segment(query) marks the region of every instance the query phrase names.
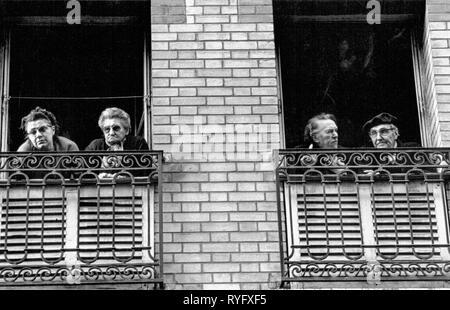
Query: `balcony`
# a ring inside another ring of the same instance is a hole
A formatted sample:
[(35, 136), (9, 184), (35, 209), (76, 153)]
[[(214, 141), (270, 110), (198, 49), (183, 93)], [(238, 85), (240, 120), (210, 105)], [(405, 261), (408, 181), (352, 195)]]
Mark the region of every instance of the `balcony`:
[(325, 283), (352, 282), (358, 286), (362, 282), (366, 285), (394, 284), (409, 285), (414, 281), (424, 283), (443, 283), (450, 280), (450, 257), (448, 196), (450, 149), (382, 149), (340, 149), (336, 151), (324, 150), (278, 150), (276, 174), (282, 282), (285, 287), (296, 282), (306, 286), (315, 282)]
[(144, 152), (81, 152), (56, 154), (46, 153), (0, 153), (0, 286), (65, 285), (128, 284), (149, 285), (159, 289), (163, 287), (162, 192), (162, 151)]

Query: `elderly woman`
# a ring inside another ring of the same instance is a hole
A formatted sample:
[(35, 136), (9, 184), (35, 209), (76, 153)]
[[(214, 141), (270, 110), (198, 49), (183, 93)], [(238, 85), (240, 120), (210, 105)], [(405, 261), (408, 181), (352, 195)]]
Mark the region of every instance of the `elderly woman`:
[(25, 131), (27, 140), (18, 148), (17, 152), (32, 152), (37, 151), (60, 152), (78, 151), (79, 149), (76, 143), (64, 137), (57, 135), (59, 128), (54, 114), (47, 110), (37, 107), (26, 116), (22, 118), (21, 124), (21, 128)]
[(98, 121), (98, 125), (102, 131), (104, 136), (103, 138), (93, 140), (86, 148), (86, 151), (110, 151), (133, 150), (149, 150), (148, 145), (144, 138), (136, 136), (129, 136), (131, 126), (129, 114), (118, 108), (106, 108), (101, 114)]
[[(130, 116), (124, 111), (115, 107), (106, 109), (101, 113), (98, 124), (103, 133), (104, 137), (93, 141), (86, 147), (86, 151), (112, 151), (135, 150), (149, 150), (148, 145), (144, 138), (136, 136), (129, 135), (131, 126), (130, 123)], [(121, 156), (116, 157), (104, 157), (102, 167), (105, 168), (119, 168), (120, 166)], [(104, 172), (99, 174), (99, 178), (110, 178), (114, 177), (114, 170), (110, 170), (111, 173)], [(134, 173), (135, 175), (139, 175), (141, 173)]]

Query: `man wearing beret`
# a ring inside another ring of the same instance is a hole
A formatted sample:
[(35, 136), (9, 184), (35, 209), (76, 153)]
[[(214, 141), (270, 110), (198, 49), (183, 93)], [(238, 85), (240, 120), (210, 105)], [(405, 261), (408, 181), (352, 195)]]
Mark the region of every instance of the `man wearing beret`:
[[(363, 128), (364, 132), (368, 134), (374, 147), (379, 149), (386, 148), (411, 147), (417, 147), (417, 143), (404, 143), (399, 140), (398, 120), (396, 117), (388, 113), (383, 112), (375, 116), (370, 120), (364, 124)], [(386, 162), (384, 163), (391, 167), (382, 167), (393, 173), (407, 173), (411, 169), (403, 166), (404, 165), (413, 165), (413, 163), (408, 160), (405, 164), (404, 158), (401, 160), (402, 164), (399, 164), (396, 159), (397, 155), (393, 153), (384, 158), (381, 162)], [(434, 169), (422, 169), (428, 171), (434, 171)], [(374, 171), (369, 170), (365, 170), (366, 173)]]
[(409, 147), (415, 147), (418, 145), (414, 143), (402, 143), (399, 139), (400, 134), (397, 125), (399, 120), (394, 116), (388, 113), (383, 112), (375, 116), (370, 120), (364, 124), (363, 129), (364, 132), (368, 133), (372, 143), (375, 148), (386, 148)]

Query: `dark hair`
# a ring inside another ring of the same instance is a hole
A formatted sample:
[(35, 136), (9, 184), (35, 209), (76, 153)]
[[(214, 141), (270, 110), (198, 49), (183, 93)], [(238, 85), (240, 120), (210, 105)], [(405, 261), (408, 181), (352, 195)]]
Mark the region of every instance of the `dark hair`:
[(306, 126), (305, 125), (304, 134), (304, 142), (308, 144), (313, 143), (312, 134), (313, 130), (317, 128), (316, 122), (319, 120), (331, 120), (337, 123), (336, 117), (332, 114), (326, 113), (321, 113), (317, 115), (316, 115), (309, 119)]
[(25, 131), (26, 131), (26, 126), (28, 122), (37, 120), (44, 119), (49, 121), (51, 125), (55, 127), (55, 133), (59, 133), (59, 126), (53, 113), (42, 108), (41, 109), (39, 106), (30, 111), (30, 113), (21, 119), (21, 124), (20, 128)]

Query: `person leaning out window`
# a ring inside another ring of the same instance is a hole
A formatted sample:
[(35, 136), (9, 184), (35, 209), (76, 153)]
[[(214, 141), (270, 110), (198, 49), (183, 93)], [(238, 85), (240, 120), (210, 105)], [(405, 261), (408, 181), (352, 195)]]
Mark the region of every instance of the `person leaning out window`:
[(112, 107), (114, 108), (106, 108), (101, 114), (98, 121), (98, 125), (103, 133), (103, 138), (95, 139), (86, 147), (85, 151), (112, 151), (135, 150), (149, 150), (148, 144), (143, 137), (129, 135), (131, 127), (130, 117), (126, 112), (121, 109)]
[(17, 152), (34, 152), (36, 151), (41, 152), (45, 151), (50, 152), (63, 152), (78, 151), (79, 149), (76, 143), (64, 137), (58, 135), (59, 126), (53, 113), (39, 107), (35, 107), (29, 114), (22, 118), (21, 123), (21, 128), (26, 132), (26, 141), (18, 148)]
[[(98, 125), (103, 133), (103, 138), (95, 139), (86, 147), (85, 151), (105, 151), (110, 152), (131, 150), (129, 151), (149, 150), (149, 147), (144, 138), (137, 136), (129, 135), (131, 128), (131, 124), (129, 114), (121, 109), (113, 107), (105, 109), (101, 114), (98, 121)], [(121, 156), (103, 157), (102, 168), (120, 168)], [(99, 174), (99, 178), (113, 178), (115, 174), (113, 169)], [(141, 171), (133, 174), (140, 175), (144, 173)]]

